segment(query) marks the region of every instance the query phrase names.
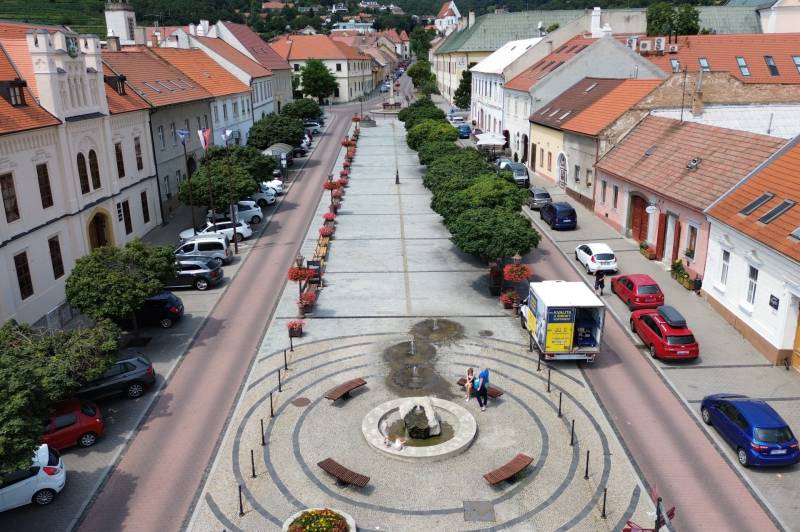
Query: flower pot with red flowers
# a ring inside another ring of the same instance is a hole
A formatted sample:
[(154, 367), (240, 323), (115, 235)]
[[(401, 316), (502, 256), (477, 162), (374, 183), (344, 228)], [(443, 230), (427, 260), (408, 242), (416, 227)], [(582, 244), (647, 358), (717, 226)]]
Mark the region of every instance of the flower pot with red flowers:
[(336, 218), (336, 214), (335, 214), (331, 212), (327, 212), (323, 214), (323, 217), (325, 225), (330, 226), (334, 226)]
[(523, 264), (506, 264), (503, 269), (503, 276), (504, 280), (515, 283), (526, 281), (532, 276), (531, 268)]
[(288, 270), (288, 280), (298, 283), (299, 290), (299, 294), (302, 294), (303, 284), (310, 280), (314, 276), (314, 272), (312, 269), (304, 267), (290, 267)]
[(349, 182), (350, 181), (346, 178), (341, 178), (337, 181), (340, 185), (340, 187), (347, 187)]
[(340, 177), (348, 177), (349, 175), (349, 170), (345, 169), (344, 169), (340, 171)]
[(323, 226), (319, 228), (319, 235), (322, 237), (326, 237), (331, 238), (333, 235), (335, 231), (335, 227), (331, 226)]
[(282, 532), (355, 532), (357, 528), (355, 520), (350, 515), (338, 510), (334, 510), (327, 508), (311, 508), (298, 511), (287, 519), (283, 524)]
[(344, 194), (344, 193), (340, 188), (338, 189), (333, 191), (332, 195), (334, 200), (341, 200)]
[(338, 213), (339, 203), (335, 202), (332, 201), (332, 202), (329, 207), (330, 212), (334, 214), (336, 214)]
[(358, 114), (355, 114), (352, 119), (352, 122), (355, 123), (356, 123), (360, 122), (361, 118)]
[(350, 161), (346, 160), (343, 163), (343, 168), (348, 169), (349, 169), (351, 165)]
[(517, 305), (520, 299), (519, 296), (515, 290), (508, 290), (510, 291), (503, 292), (500, 297), (500, 301), (506, 309), (512, 309), (516, 303)]
[(317, 298), (316, 291), (307, 291), (301, 294), (297, 302), (298, 308), (303, 317), (307, 311), (308, 313), (316, 302)]
[(287, 327), (289, 334), (289, 336), (294, 338), (298, 337), (302, 337), (303, 332), (304, 320), (292, 320), (287, 323)]
[(345, 136), (341, 143), (342, 147), (346, 147), (350, 145), (350, 141), (348, 137), (346, 136)]
[(327, 180), (323, 182), (323, 188), (331, 192), (331, 199), (333, 200), (334, 196), (334, 192), (338, 190), (340, 187), (339, 183), (336, 181), (331, 181)]

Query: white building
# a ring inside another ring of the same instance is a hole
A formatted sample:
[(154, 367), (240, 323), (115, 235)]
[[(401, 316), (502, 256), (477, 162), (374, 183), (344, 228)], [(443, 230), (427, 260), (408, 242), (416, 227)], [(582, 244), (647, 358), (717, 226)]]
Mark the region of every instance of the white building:
[(470, 113), (471, 118), (482, 131), (502, 134), (505, 129), (503, 124), (504, 94), (503, 88), (506, 81), (505, 70), (509, 65), (519, 58), (541, 40), (541, 38), (533, 38), (508, 42), (471, 68), (472, 78), (471, 94), (472, 98)]
[(65, 303), (64, 284), (76, 260), (98, 246), (123, 244), (148, 232), (161, 222), (155, 164), (152, 156), (148, 104), (103, 65), (97, 36), (78, 35), (55, 27), (42, 28), (24, 24), (0, 23), (0, 73), (0, 84), (9, 88), (0, 98), (0, 180), (3, 204), (0, 220), (0, 263), (4, 267), (0, 280), (0, 323), (9, 319), (60, 327), (72, 316)]
[(797, 137), (755, 170), (745, 179), (705, 210), (710, 223), (710, 234), (702, 290), (710, 304), (730, 322), (774, 364), (788, 363), (800, 371), (800, 206), (800, 137)]
[(460, 13), (454, 1), (448, 1), (443, 3), (434, 21), (434, 26), (439, 34), (446, 36), (458, 28), (461, 17)]

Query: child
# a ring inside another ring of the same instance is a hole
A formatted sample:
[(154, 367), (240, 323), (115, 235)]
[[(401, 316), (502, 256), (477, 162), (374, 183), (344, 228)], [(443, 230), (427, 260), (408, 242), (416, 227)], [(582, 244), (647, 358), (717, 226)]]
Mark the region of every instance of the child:
[(466, 395), (465, 400), (467, 403), (470, 399), (474, 380), (474, 371), (471, 367), (467, 369), (466, 377), (466, 381), (464, 386), (466, 391)]

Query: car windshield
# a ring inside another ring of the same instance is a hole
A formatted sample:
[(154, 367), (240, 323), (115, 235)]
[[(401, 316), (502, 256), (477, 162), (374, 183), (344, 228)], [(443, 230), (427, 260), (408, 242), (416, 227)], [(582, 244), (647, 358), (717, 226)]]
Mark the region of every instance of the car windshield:
[(783, 443), (793, 440), (793, 435), (789, 427), (783, 427), (779, 428), (755, 428), (755, 439), (767, 443)]
[(81, 410), (85, 415), (90, 416), (95, 416), (96, 414), (96, 410), (92, 404), (88, 403), (82, 403), (81, 406)]
[(679, 335), (671, 336), (667, 335), (667, 345), (689, 345), (695, 343), (695, 339), (693, 335)]
[(598, 253), (594, 255), (597, 260), (607, 261), (611, 261), (615, 260), (615, 257), (613, 253)]
[(637, 294), (656, 294), (660, 293), (660, 288), (656, 285), (642, 285), (637, 287)]
[(535, 196), (536, 199), (550, 199), (550, 197), (549, 193), (536, 193)]

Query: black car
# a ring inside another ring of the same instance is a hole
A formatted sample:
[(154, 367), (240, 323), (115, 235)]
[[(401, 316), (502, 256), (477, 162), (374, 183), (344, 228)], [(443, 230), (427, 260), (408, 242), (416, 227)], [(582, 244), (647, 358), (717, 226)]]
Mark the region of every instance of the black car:
[[(177, 321), (181, 318), (184, 312), (184, 306), (181, 299), (169, 291), (164, 291), (145, 300), (141, 308), (135, 312), (137, 323), (140, 326), (153, 325), (159, 325), (163, 328), (170, 328)], [(123, 328), (128, 330), (133, 328), (133, 322), (127, 317), (121, 319), (115, 320), (118, 325)]]
[(177, 271), (174, 277), (165, 283), (166, 288), (194, 288), (198, 290), (203, 291), (215, 286), (223, 279), (223, 269), (212, 259), (186, 259), (177, 261)]
[(155, 383), (155, 373), (150, 361), (142, 355), (132, 356), (118, 361), (100, 377), (90, 382), (76, 394), (80, 397), (92, 399), (120, 394), (124, 394), (133, 399), (140, 397), (146, 389)]
[(566, 202), (556, 202), (546, 204), (540, 207), (539, 211), (541, 220), (550, 225), (551, 229), (561, 230), (564, 229), (576, 229), (577, 225), (577, 217), (576, 212), (572, 206)]
[(295, 147), (294, 147), (292, 152), (293, 158), (300, 158), (306, 156), (308, 152), (308, 150), (302, 146), (297, 146)]

